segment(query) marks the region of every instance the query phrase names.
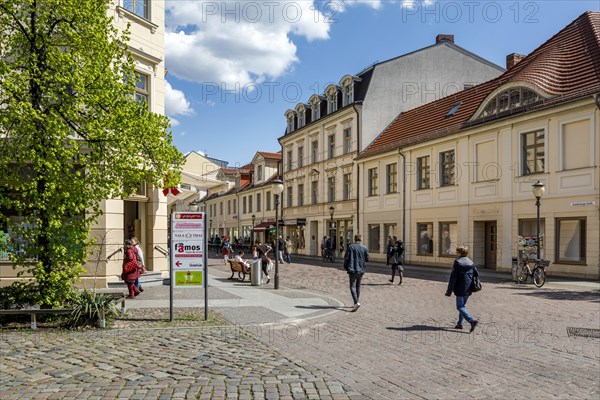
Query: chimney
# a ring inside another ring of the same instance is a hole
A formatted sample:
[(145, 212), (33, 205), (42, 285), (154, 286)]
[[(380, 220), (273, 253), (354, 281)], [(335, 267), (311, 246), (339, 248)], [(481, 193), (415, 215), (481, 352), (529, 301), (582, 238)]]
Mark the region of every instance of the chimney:
[(436, 44), (438, 44), (444, 42), (449, 42), (454, 43), (454, 35), (452, 34), (438, 34), (436, 37)]
[(515, 53), (513, 53), (506, 56), (506, 69), (509, 70), (511, 69), (524, 58), (527, 56), (521, 54)]

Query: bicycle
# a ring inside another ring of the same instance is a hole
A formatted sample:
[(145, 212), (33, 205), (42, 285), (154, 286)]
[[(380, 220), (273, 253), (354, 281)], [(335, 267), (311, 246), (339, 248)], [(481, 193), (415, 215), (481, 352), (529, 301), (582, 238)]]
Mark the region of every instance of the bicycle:
[(325, 248), (327, 249), (324, 249), (322, 260), (324, 262), (328, 260), (329, 259), (332, 263), (335, 262), (335, 253), (333, 250), (329, 249)]
[[(551, 262), (547, 260), (537, 259), (532, 260), (524, 259), (520, 269), (517, 274), (518, 282), (522, 283), (526, 283), (528, 278), (531, 277), (534, 284), (538, 288), (544, 285), (547, 273), (546, 270), (550, 263)], [(529, 265), (531, 260), (535, 266), (532, 269)]]

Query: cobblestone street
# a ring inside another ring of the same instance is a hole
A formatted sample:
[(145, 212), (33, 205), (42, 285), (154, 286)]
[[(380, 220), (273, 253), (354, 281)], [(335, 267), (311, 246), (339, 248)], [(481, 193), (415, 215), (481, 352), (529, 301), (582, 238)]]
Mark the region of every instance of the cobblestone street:
[[(157, 324), (152, 309), (134, 310), (143, 318), (117, 329), (76, 332), (41, 329), (37, 331), (2, 330), (0, 389), (3, 400), (35, 398), (134, 399), (202, 398), (207, 399), (349, 399), (576, 398), (597, 398), (600, 393), (600, 339), (567, 335), (567, 327), (600, 329), (600, 305), (597, 287), (566, 283), (558, 286), (551, 276), (547, 285), (540, 289), (527, 285), (513, 285), (508, 275), (482, 272), (484, 289), (471, 297), (467, 308), (481, 322), (473, 334), (453, 329), (456, 319), (455, 300), (444, 296), (449, 271), (407, 267), (403, 286), (389, 284), (386, 266), (372, 265), (363, 281), (360, 310), (352, 314), (347, 278), (339, 263), (331, 266), (306, 260), (280, 266), (281, 294), (298, 300), (297, 308), (310, 312), (300, 319), (276, 318), (275, 311), (237, 304), (237, 313), (231, 314), (231, 307), (210, 309), (227, 317), (232, 325), (208, 327), (197, 321), (171, 327), (167, 324)], [(272, 284), (249, 288), (234, 281), (223, 280), (224, 288), (234, 290), (238, 287), (273, 294)], [(229, 277), (223, 265), (212, 259), (210, 273), (217, 278)], [(249, 313), (261, 314), (274, 322), (249, 324), (243, 316)], [(165, 289), (148, 287), (144, 294), (151, 298), (153, 291)], [(224, 291), (214, 295), (223, 301)]]

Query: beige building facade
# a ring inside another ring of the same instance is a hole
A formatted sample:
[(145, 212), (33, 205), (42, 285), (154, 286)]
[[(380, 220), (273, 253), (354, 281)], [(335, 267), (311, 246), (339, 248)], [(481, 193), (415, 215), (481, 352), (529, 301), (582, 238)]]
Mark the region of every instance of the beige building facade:
[[(388, 235), (396, 235), (405, 242), (407, 264), (452, 266), (456, 245), (465, 244), (471, 246), (471, 257), (480, 268), (510, 271), (515, 259), (523, 257), (518, 236), (537, 240), (537, 208), (531, 185), (540, 181), (546, 188), (540, 202), (541, 257), (550, 261), (549, 274), (598, 279), (600, 264), (600, 81), (592, 72), (600, 69), (600, 13), (586, 13), (531, 54), (512, 66), (506, 73), (496, 79), (463, 92), (411, 110), (398, 117), (358, 158), (361, 181), (360, 192), (366, 200), (360, 210), (361, 230), (373, 259), (386, 260), (385, 247)], [(399, 172), (397, 189), (388, 187), (390, 166)], [(567, 54), (556, 52), (566, 46), (574, 51)]]
[[(321, 243), (325, 236), (336, 238), (335, 243), (338, 250), (352, 240), (355, 233), (361, 232), (359, 213), (363, 208), (363, 198), (358, 190), (361, 180), (355, 159), (396, 116), (405, 110), (498, 76), (503, 69), (455, 45), (453, 35), (438, 35), (434, 45), (376, 64), (357, 74), (343, 76), (337, 84), (328, 84), (323, 94), (310, 96), (307, 103), (301, 103), (286, 112), (286, 134), (279, 138), (283, 153), (284, 209), (285, 235), (292, 239), (295, 253), (314, 256), (321, 254)], [(397, 179), (398, 170), (390, 171)], [(391, 232), (396, 228), (386, 227)]]

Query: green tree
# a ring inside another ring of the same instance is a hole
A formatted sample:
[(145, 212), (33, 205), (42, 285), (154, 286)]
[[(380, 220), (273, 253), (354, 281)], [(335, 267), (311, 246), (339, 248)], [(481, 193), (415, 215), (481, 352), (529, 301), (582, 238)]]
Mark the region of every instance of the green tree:
[(59, 305), (70, 295), (73, 284), (82, 272), (90, 243), (89, 230), (101, 214), (100, 202), (104, 199), (130, 196), (143, 180), (160, 188), (166, 175), (171, 184), (177, 183), (184, 156), (173, 146), (167, 118), (149, 111), (146, 104), (135, 100), (135, 83), (134, 62), (127, 50), (128, 32), (118, 32), (108, 12), (111, 0), (0, 0), (0, 185), (0, 228), (10, 227), (12, 234), (7, 245), (11, 250), (11, 259), (20, 272), (28, 271), (36, 278), (30, 283), (37, 298), (31, 300), (46, 306)]

